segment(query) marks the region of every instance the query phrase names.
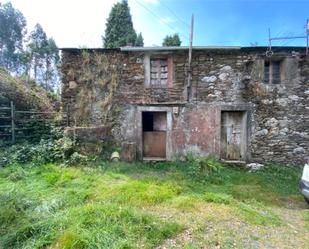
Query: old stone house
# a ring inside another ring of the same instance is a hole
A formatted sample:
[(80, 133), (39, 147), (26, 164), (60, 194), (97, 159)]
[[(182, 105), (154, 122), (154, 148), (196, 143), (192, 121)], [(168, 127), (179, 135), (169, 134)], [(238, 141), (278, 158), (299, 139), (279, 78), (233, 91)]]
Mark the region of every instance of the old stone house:
[(131, 155), (124, 153), (124, 157), (135, 157), (135, 151), (138, 159), (149, 160), (170, 160), (191, 153), (202, 155), (212, 154), (226, 161), (274, 161), (294, 164), (301, 163), (303, 158), (309, 151), (309, 59), (305, 54), (305, 49), (300, 47), (273, 47), (274, 54), (270, 57), (265, 56), (266, 47), (193, 47), (191, 71), (188, 67), (188, 47), (182, 47), (127, 47), (117, 49), (62, 49), (62, 75), (63, 87), (62, 96), (63, 106), (69, 110), (72, 125), (88, 131), (93, 140), (102, 141), (108, 129), (113, 139), (124, 146), (124, 152), (130, 147)]

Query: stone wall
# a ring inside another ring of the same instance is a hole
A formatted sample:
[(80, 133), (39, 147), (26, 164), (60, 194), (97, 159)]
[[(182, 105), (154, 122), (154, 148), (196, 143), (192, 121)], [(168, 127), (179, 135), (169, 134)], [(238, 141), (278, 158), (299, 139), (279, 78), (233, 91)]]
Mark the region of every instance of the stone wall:
[[(209, 49), (193, 50), (192, 65), (192, 98), (189, 104), (186, 100), (185, 93), (187, 81), (187, 50), (155, 51), (147, 51), (93, 50), (63, 50), (62, 64), (63, 82), (63, 104), (70, 107), (72, 122), (77, 122), (77, 126), (94, 126), (105, 125), (113, 127), (112, 132), (115, 139), (120, 142), (124, 141), (139, 144), (140, 114), (139, 107), (155, 106), (178, 108), (178, 114), (173, 113), (172, 118), (171, 144), (169, 148), (169, 154), (174, 156), (181, 155), (193, 151), (203, 155), (212, 154), (220, 156), (220, 126), (221, 112), (225, 110), (244, 111), (248, 113), (247, 160), (260, 162), (267, 161), (274, 161), (295, 164), (302, 163), (302, 159), (309, 151), (309, 59), (304, 56), (304, 49), (290, 48), (278, 48), (271, 60), (281, 60), (281, 84), (265, 84), (264, 79), (264, 60), (270, 60), (264, 56), (265, 48), (243, 48), (241, 49)], [(153, 88), (145, 86), (145, 57), (159, 54), (171, 56), (173, 60), (174, 75), (173, 86), (169, 88)]]

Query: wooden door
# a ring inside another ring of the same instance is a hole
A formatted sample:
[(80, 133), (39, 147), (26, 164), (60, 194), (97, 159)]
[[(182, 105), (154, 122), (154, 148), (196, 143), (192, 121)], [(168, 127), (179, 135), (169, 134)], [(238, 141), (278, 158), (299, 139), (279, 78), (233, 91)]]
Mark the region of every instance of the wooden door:
[(229, 160), (245, 160), (246, 138), (246, 131), (245, 112), (230, 111), (226, 111), (221, 113), (221, 158)]
[(166, 132), (162, 131), (154, 131), (150, 132), (144, 132), (143, 135), (143, 151), (144, 157), (163, 158), (167, 157), (166, 156)]
[(143, 153), (143, 158), (157, 158), (166, 159), (166, 139), (167, 123), (166, 112), (144, 112), (143, 115)]

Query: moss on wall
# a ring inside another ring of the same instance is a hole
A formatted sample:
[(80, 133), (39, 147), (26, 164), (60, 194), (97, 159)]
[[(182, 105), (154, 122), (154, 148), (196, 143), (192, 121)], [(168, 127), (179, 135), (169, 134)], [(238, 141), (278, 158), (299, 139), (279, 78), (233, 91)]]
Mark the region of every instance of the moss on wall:
[(117, 90), (119, 82), (119, 76), (121, 73), (121, 66), (119, 54), (115, 53), (109, 53), (105, 54), (96, 52), (83, 51), (79, 56), (78, 64), (73, 67), (68, 68), (66, 76), (68, 82), (73, 81), (77, 84), (76, 89), (66, 89), (67, 95), (73, 98), (72, 112), (74, 121), (77, 126), (86, 126), (101, 125), (112, 126), (114, 123), (121, 109), (120, 104), (115, 99), (115, 94)]

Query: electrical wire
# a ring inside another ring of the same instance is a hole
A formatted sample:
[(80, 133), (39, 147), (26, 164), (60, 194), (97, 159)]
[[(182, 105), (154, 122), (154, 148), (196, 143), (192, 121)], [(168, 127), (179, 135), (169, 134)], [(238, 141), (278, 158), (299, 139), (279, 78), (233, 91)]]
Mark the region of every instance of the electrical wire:
[(180, 33), (182, 32), (179, 32), (170, 25), (167, 23), (160, 21), (161, 20), (163, 19), (158, 15), (155, 13), (150, 9), (143, 4), (137, 0), (135, 0), (135, 2), (146, 10), (150, 13), (156, 18), (159, 20), (160, 23), (165, 25), (172, 30), (174, 31), (172, 32), (178, 33), (182, 39), (183, 38), (185, 40), (187, 39)]
[(180, 22), (186, 26), (186, 27), (190, 28), (190, 25), (181, 18), (172, 10), (164, 3), (159, 0), (158, 1), (161, 5), (162, 3), (162, 7), (163, 5), (175, 18), (179, 20), (179, 22)]

